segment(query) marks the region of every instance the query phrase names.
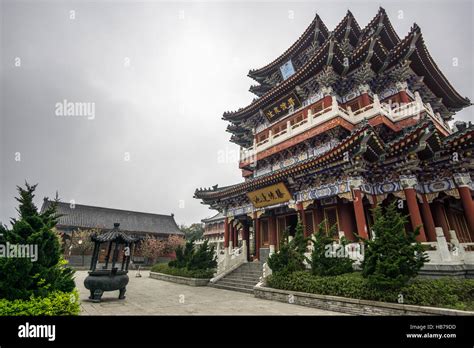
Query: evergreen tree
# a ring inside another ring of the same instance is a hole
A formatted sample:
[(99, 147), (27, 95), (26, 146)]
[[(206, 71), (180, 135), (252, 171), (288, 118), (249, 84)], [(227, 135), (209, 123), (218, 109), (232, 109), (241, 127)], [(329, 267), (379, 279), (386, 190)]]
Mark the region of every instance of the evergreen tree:
[(214, 250), (214, 246), (209, 246), (207, 240), (196, 249), (195, 248), (193, 239), (187, 242), (183, 248), (181, 245), (177, 247), (176, 252), (176, 259), (168, 263), (169, 267), (180, 268), (185, 268), (189, 270), (207, 270), (216, 268), (217, 266), (216, 256)]
[(204, 231), (204, 225), (201, 223), (194, 223), (189, 226), (183, 225), (182, 225), (178, 228), (185, 234), (185, 238), (188, 240), (197, 240), (202, 238)]
[(217, 267), (216, 256), (214, 250), (214, 246), (209, 246), (207, 239), (198, 248), (193, 255), (189, 263), (187, 268), (190, 270), (204, 270), (213, 269)]
[(314, 238), (312, 239), (313, 249), (311, 256), (311, 270), (312, 274), (320, 276), (331, 276), (349, 273), (353, 271), (352, 265), (353, 261), (343, 253), (345, 250), (345, 246), (347, 242), (343, 236), (336, 251), (333, 249), (334, 241), (330, 236), (334, 234), (335, 224), (331, 229), (328, 236), (324, 228), (324, 222), (319, 225), (318, 231), (314, 234)]
[(419, 227), (413, 232), (405, 232), (405, 225), (407, 221), (407, 217), (400, 214), (397, 210), (395, 203), (392, 203), (383, 213), (381, 207), (377, 206), (374, 211), (375, 215), (375, 222), (373, 226), (373, 230), (375, 234), (375, 239), (366, 241), (364, 260), (362, 264), (363, 276), (367, 278), (371, 286), (383, 289), (398, 288), (404, 285), (413, 277), (415, 277), (423, 265), (428, 259), (423, 253), (423, 246), (415, 239), (419, 232)]
[(3, 239), (2, 243), (29, 245), (37, 246), (37, 261), (29, 258), (0, 258), (0, 297), (6, 298), (10, 300), (17, 299), (28, 299), (31, 295), (38, 296), (46, 296), (52, 291), (60, 291), (69, 292), (74, 289), (73, 270), (64, 267), (65, 261), (61, 258), (60, 244), (57, 236), (53, 229), (57, 222), (56, 203), (51, 204), (43, 213), (39, 213), (37, 207), (33, 204), (34, 192), (37, 185), (30, 186), (27, 182), (24, 189), (18, 186), (19, 197), (16, 198), (19, 203), (18, 211), (19, 215), (18, 219), (12, 219), (12, 229), (2, 227)]
[(192, 240), (188, 240), (184, 246), (178, 246), (175, 253), (176, 253), (176, 259), (171, 261), (167, 264), (171, 267), (180, 268), (186, 268), (190, 261), (194, 253), (194, 241)]
[(280, 242), (280, 250), (274, 253), (268, 258), (267, 263), (273, 273), (290, 273), (298, 271), (305, 270), (306, 267), (304, 263), (306, 259), (305, 255), (307, 248), (308, 238), (304, 238), (303, 225), (298, 221), (295, 232), (294, 238), (290, 241), (288, 235), (288, 228), (284, 233)]

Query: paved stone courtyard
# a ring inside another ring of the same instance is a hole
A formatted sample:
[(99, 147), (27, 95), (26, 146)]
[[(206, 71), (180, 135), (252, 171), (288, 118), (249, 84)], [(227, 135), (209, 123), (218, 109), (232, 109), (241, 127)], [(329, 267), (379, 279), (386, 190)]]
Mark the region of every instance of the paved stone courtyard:
[(141, 271), (142, 278), (136, 278), (136, 271), (129, 271), (130, 282), (127, 287), (126, 300), (118, 300), (118, 291), (110, 292), (105, 292), (101, 303), (94, 303), (88, 300), (89, 292), (83, 285), (83, 281), (87, 275), (87, 271), (76, 271), (76, 285), (79, 290), (81, 303), (81, 315), (88, 315), (344, 315), (340, 313), (310, 308), (297, 305), (259, 299), (250, 294), (243, 293), (209, 287), (192, 287), (149, 278), (149, 271)]

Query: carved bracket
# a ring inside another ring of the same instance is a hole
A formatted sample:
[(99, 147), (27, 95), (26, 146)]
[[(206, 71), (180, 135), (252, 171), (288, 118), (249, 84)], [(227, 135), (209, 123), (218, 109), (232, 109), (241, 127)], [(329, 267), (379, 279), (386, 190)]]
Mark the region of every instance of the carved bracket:
[(458, 187), (466, 186), (470, 186), (470, 185), (472, 181), (469, 173), (457, 173), (453, 175), (453, 177), (454, 181)]
[(402, 188), (406, 189), (409, 188), (415, 188), (415, 185), (416, 187), (418, 181), (417, 180), (416, 176), (410, 175), (408, 176), (400, 176), (400, 180)]

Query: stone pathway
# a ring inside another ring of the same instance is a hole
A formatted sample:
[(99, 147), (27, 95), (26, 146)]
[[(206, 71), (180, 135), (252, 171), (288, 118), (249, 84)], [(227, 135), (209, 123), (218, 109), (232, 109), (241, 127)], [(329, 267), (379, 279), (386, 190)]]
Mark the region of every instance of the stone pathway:
[(341, 313), (328, 311), (296, 305), (254, 298), (252, 294), (243, 293), (209, 287), (192, 287), (149, 278), (149, 271), (141, 271), (142, 278), (135, 278), (136, 271), (129, 271), (130, 282), (127, 287), (126, 300), (118, 300), (118, 291), (110, 292), (105, 292), (101, 303), (94, 303), (88, 300), (89, 292), (82, 283), (87, 275), (87, 271), (76, 271), (76, 285), (79, 290), (81, 303), (81, 315), (344, 315)]

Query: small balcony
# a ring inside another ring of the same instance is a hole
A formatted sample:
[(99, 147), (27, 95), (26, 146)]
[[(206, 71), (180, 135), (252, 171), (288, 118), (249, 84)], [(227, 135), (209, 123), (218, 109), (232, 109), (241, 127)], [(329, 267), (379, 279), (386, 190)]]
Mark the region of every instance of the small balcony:
[[(434, 112), (430, 104), (423, 103), (419, 94), (415, 91), (414, 96), (415, 100), (411, 102), (393, 108), (388, 104), (380, 102), (378, 95), (374, 94), (372, 103), (353, 112), (349, 106), (346, 110), (340, 106), (335, 96), (332, 97), (332, 104), (316, 113), (312, 114), (309, 106), (307, 117), (301, 121), (292, 125), (289, 120), (283, 129), (279, 129), (278, 133), (273, 134), (270, 128), (268, 137), (261, 141), (246, 149), (242, 148), (240, 154), (240, 160), (241, 164), (255, 162), (257, 154), (330, 120), (337, 117), (341, 117), (351, 123), (355, 125), (366, 119), (369, 119), (382, 114), (394, 123), (400, 122), (401, 120), (415, 116), (424, 113), (434, 120), (438, 125), (448, 133), (451, 133), (449, 125), (443, 120), (439, 114)], [(300, 108), (288, 116), (289, 117), (304, 109)]]

